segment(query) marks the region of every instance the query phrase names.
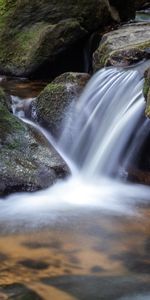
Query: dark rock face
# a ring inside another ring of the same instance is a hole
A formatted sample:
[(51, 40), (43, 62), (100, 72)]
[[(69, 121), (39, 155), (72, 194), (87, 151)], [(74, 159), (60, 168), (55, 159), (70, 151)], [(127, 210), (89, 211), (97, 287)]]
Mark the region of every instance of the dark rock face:
[[(38, 0), (26, 1), (13, 0), (9, 1), (3, 0), (0, 3), (1, 20), (0, 21), (0, 73), (18, 76), (29, 76), (39, 72), (48, 65), (57, 62), (59, 56), (72, 46), (82, 40), (92, 32), (112, 22), (113, 15), (110, 4), (107, 0), (83, 0), (79, 1), (73, 0), (48, 0), (36, 1)], [(131, 4), (132, 1), (126, 1), (121, 7), (116, 1), (112, 1), (112, 3), (116, 8), (120, 10), (120, 16), (123, 20), (127, 20), (133, 17), (133, 10), (134, 4)], [(128, 7), (127, 14), (123, 14)]]
[[(121, 21), (125, 21), (129, 19), (134, 19), (135, 15), (135, 11), (134, 0), (131, 1), (131, 0), (122, 1), (118, 0), (109, 0), (110, 5), (115, 7), (119, 13)], [(124, 7), (124, 2), (126, 2), (125, 6)]]
[(3, 104), (3, 99), (0, 95), (0, 171), (0, 196), (7, 194), (11, 192), (22, 191), (35, 191), (39, 189), (48, 187), (52, 184), (59, 178), (65, 177), (69, 173), (68, 168), (63, 160), (60, 156), (56, 151), (37, 130), (25, 124), (10, 113), (7, 109), (6, 105)]
[(68, 108), (71, 103), (77, 99), (90, 77), (87, 73), (64, 73), (58, 77), (43, 90), (37, 99), (33, 103), (34, 110), (36, 111), (37, 121), (43, 125), (45, 125), (50, 130), (52, 134), (56, 136), (60, 131), (62, 122), (68, 114)]
[(150, 3), (149, 0), (135, 0), (135, 7), (137, 10), (144, 9), (145, 8), (150, 7)]
[(145, 110), (146, 116), (150, 118), (150, 68), (145, 72), (145, 76), (144, 91), (143, 90), (146, 101), (146, 112)]
[(127, 66), (137, 62), (145, 58), (150, 58), (149, 48), (150, 50), (150, 23), (146, 23), (142, 24), (138, 22), (137, 24), (127, 25), (120, 28), (104, 35), (97, 50), (95, 52), (93, 56), (94, 60), (93, 64), (96, 71), (104, 66), (112, 66), (110, 65), (119, 66)]

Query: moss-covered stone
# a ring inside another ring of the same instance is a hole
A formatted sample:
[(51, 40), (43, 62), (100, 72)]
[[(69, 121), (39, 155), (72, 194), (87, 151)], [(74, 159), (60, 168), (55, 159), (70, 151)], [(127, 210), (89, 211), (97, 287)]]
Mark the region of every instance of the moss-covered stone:
[(11, 104), (11, 98), (8, 94), (7, 95), (1, 87), (0, 88), (0, 104), (2, 104), (10, 111), (12, 111)]
[[(107, 0), (82, 0), (78, 1), (74, 0), (44, 0), (40, 1), (34, 0), (31, 1), (27, 0), (0, 0), (0, 72), (2, 73), (20, 76), (27, 76), (33, 74), (45, 64), (57, 61), (58, 55), (66, 51), (70, 46), (83, 39), (87, 35), (100, 27), (112, 22), (112, 17), (111, 8)], [(130, 19), (130, 13), (124, 18), (126, 19)], [(128, 8), (128, 4), (124, 3), (124, 8)]]
[[(57, 178), (60, 178), (69, 173), (68, 168), (65, 163), (55, 150), (38, 131), (27, 125), (17, 118), (10, 113), (6, 107), (3, 102), (3, 97), (0, 96), (0, 195), (9, 194), (7, 193), (18, 191), (34, 191), (43, 188), (47, 187), (57, 180)], [(2, 95), (4, 93), (1, 91)]]
[(46, 86), (46, 88), (40, 93), (39, 97), (35, 100), (33, 104), (35, 107), (37, 117), (37, 121), (49, 128), (53, 135), (57, 135), (60, 131), (62, 122), (67, 115), (68, 110), (68, 106), (79, 96), (83, 88), (91, 76), (85, 73), (75, 73), (69, 72), (71, 73), (65, 73), (56, 78), (53, 82)]
[(104, 35), (97, 50), (95, 52), (93, 56), (93, 61), (94, 69), (97, 70), (105, 66), (112, 66), (110, 65), (119, 66), (127, 66), (137, 62), (145, 58), (150, 57), (150, 51), (149, 53), (150, 45), (150, 23), (143, 23), (145, 24), (138, 23), (140, 24), (135, 24), (123, 26), (120, 28)]

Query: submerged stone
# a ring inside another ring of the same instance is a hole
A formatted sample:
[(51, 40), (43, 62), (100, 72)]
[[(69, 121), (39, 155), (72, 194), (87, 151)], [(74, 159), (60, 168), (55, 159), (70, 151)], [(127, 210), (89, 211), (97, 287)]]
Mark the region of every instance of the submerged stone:
[(0, 97), (0, 196), (7, 194), (11, 192), (22, 191), (35, 191), (49, 186), (54, 183), (57, 179), (65, 176), (69, 173), (68, 168), (63, 160), (60, 156), (56, 151), (41, 134), (37, 130), (26, 124), (14, 116), (10, 113), (5, 105), (4, 105), (2, 97)]
[(46, 86), (46, 88), (42, 91), (37, 99), (33, 103), (34, 109), (36, 112), (37, 121), (41, 123), (46, 126), (50, 130), (53, 135), (57, 135), (60, 132), (63, 120), (68, 117), (68, 108), (70, 104), (78, 98), (90, 77), (87, 73), (75, 73), (71, 72), (69, 73), (65, 73), (56, 78), (53, 82)]
[(137, 24), (132, 24), (123, 26), (118, 29), (104, 35), (100, 43), (98, 48), (95, 52), (93, 56), (93, 63), (95, 71), (105, 66), (122, 66), (124, 67), (140, 61), (145, 58), (150, 58), (150, 51), (149, 53), (150, 46), (150, 23), (139, 23)]
[(41, 296), (40, 296), (34, 291), (33, 291), (24, 285), (19, 283), (13, 283), (15, 284), (6, 285), (2, 285), (0, 288), (0, 299), (3, 300), (42, 300)]

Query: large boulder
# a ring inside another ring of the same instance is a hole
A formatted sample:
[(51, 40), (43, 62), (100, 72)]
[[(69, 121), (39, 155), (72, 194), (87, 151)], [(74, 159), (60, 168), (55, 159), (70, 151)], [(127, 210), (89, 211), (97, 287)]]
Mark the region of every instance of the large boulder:
[(75, 73), (72, 72), (68, 73), (64, 73), (58, 77), (48, 85), (45, 88), (40, 94), (36, 100), (32, 104), (32, 110), (37, 113), (32, 114), (35, 115), (37, 121), (49, 129), (53, 135), (57, 136), (61, 129), (62, 121), (67, 117), (68, 119), (68, 108), (72, 102), (76, 100), (79, 96), (90, 77), (89, 74), (83, 73)]
[(109, 66), (113, 65), (118, 66), (127, 66), (131, 64), (135, 63), (145, 58), (150, 57), (150, 23), (145, 23), (143, 24), (140, 23), (136, 24), (125, 25), (118, 29), (104, 35), (97, 50), (95, 52), (93, 56), (93, 62), (94, 70), (98, 70), (104, 66)]
[[(99, 28), (111, 23), (114, 15), (114, 11), (111, 7), (108, 0), (82, 0), (78, 1), (74, 0), (44, 0), (40, 1), (34, 0), (31, 1), (27, 0), (0, 0), (0, 73), (21, 76), (25, 76), (34, 75), (42, 72), (48, 68), (50, 73), (50, 67), (52, 63), (57, 61), (61, 54), (66, 52), (72, 46), (83, 39), (91, 33)], [(127, 20), (134, 16), (134, 11), (133, 13), (134, 2), (127, 0), (120, 8), (125, 12), (128, 7), (130, 1), (130, 9), (128, 9), (126, 16), (123, 17), (123, 20)], [(119, 13), (120, 6), (113, 3), (115, 10)], [(59, 64), (63, 64), (62, 60)], [(116, 12), (114, 19), (116, 19)]]
[(145, 76), (144, 90), (144, 94), (146, 101), (146, 109), (145, 113), (146, 111), (146, 116), (150, 118), (150, 67), (147, 71), (146, 69)]
[(7, 194), (11, 192), (22, 191), (33, 191), (48, 187), (55, 182), (58, 178), (62, 178), (68, 174), (68, 168), (63, 160), (60, 156), (56, 151), (38, 131), (32, 127), (24, 123), (9, 112), (6, 105), (4, 103), (4, 99), (1, 91), (0, 96), (0, 196)]

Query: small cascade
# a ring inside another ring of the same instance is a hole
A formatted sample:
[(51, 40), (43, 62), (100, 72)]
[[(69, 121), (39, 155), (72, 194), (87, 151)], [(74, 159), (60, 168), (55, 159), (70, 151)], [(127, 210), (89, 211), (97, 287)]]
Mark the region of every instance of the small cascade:
[(29, 117), (30, 115), (30, 110), (31, 102), (32, 102), (34, 98), (20, 99), (20, 97), (15, 96), (11, 96), (12, 104), (12, 108), (13, 114), (17, 116), (18, 118), (22, 118)]
[[(83, 176), (93, 177), (118, 175), (122, 165), (127, 166), (132, 157), (135, 156), (135, 152), (136, 136), (143, 132), (140, 127), (145, 127), (145, 123), (149, 123), (149, 120), (142, 119), (144, 108), (144, 98), (142, 92), (143, 84), (143, 80), (138, 70), (129, 70), (125, 71), (113, 68), (100, 70), (92, 79), (86, 88), (73, 112), (72, 119), (72, 124), (66, 125), (60, 141), (61, 147), (64, 148), (68, 155), (77, 165)], [(138, 139), (138, 148), (143, 141)]]

